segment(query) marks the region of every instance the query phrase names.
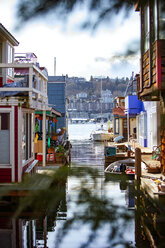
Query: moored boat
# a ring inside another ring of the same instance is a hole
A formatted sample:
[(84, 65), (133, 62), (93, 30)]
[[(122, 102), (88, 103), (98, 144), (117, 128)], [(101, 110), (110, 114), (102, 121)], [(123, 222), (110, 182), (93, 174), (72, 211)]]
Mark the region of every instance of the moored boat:
[(135, 173), (135, 160), (131, 158), (127, 158), (129, 159), (119, 160), (112, 163), (105, 169), (105, 173), (111, 175), (118, 176), (116, 175), (120, 176), (123, 175), (127, 177), (129, 179), (134, 179)]
[(103, 128), (103, 125), (101, 125), (101, 127), (91, 133), (91, 139), (94, 141), (113, 141), (113, 133), (109, 132)]

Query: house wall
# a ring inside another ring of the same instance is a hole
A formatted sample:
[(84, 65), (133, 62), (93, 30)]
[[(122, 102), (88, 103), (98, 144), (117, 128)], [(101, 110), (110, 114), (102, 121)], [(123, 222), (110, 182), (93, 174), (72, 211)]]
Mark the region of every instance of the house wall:
[(144, 102), (144, 106), (147, 112), (147, 133), (148, 147), (152, 149), (154, 145), (155, 146), (158, 146), (160, 143), (160, 106), (159, 102)]
[(137, 119), (137, 139), (140, 145), (146, 147), (153, 149), (153, 146), (158, 146), (160, 143), (160, 104), (159, 102), (151, 101), (147, 102), (144, 102), (144, 111), (140, 113)]
[(147, 113), (144, 111), (142, 111), (139, 116), (139, 124), (138, 122), (139, 128), (139, 134), (138, 141), (141, 146), (146, 147), (147, 147)]
[(139, 112), (143, 110), (143, 103), (139, 100), (137, 95), (128, 95), (125, 99), (125, 108), (128, 112), (129, 110), (129, 115), (134, 114), (136, 114), (141, 113)]

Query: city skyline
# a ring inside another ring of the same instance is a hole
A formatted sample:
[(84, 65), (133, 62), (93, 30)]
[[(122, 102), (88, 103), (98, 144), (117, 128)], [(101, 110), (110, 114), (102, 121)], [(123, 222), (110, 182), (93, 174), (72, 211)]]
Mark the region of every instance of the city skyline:
[(14, 29), (16, 23), (16, 19), (15, 15), (16, 11), (16, 0), (10, 0), (6, 2), (2, 0), (0, 12), (0, 21), (14, 36), (19, 42), (19, 46), (15, 48), (15, 52), (34, 52), (36, 55), (41, 66), (45, 66), (48, 70), (49, 75), (54, 75), (54, 58), (56, 58), (56, 75), (67, 75), (70, 77), (74, 76), (81, 77), (85, 77), (88, 81), (91, 75), (96, 77), (101, 75), (104, 77), (108, 76), (112, 78), (119, 77), (130, 77), (133, 71), (139, 74), (139, 53), (126, 56), (125, 55), (129, 49), (138, 50), (138, 42), (140, 35), (140, 25), (139, 14), (133, 11), (128, 19), (123, 20), (123, 16), (121, 15), (110, 23), (109, 27), (106, 25), (101, 25), (98, 29), (93, 32), (88, 30), (81, 30), (78, 27), (78, 23), (84, 15), (84, 11), (76, 10), (68, 19), (67, 27), (58, 21), (53, 19), (51, 15), (46, 18), (38, 18), (27, 23), (19, 30)]

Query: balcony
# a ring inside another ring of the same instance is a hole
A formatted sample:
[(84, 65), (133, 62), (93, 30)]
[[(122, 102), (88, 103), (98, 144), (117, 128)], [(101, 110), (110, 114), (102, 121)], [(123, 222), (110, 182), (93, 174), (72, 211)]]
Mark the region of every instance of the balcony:
[(21, 103), (27, 107), (34, 109), (43, 110), (47, 108), (48, 101), (47, 94), (47, 81), (48, 79), (46, 74), (35, 65), (32, 63), (0, 63), (0, 73), (2, 86), (0, 88), (0, 105), (11, 105)]

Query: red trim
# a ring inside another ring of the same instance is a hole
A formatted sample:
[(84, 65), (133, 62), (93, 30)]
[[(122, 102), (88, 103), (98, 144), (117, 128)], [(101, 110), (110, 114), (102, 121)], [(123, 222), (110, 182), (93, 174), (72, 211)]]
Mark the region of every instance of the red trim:
[(11, 106), (0, 106), (0, 108), (11, 108)]
[(3, 83), (3, 79), (4, 78), (0, 77), (0, 87), (2, 87)]
[(0, 171), (0, 182), (3, 183), (10, 183), (11, 181), (11, 168), (1, 168)]
[(13, 83), (15, 81), (8, 78), (7, 79), (7, 83)]
[(157, 46), (156, 44), (157, 50), (156, 49), (157, 57), (157, 63), (156, 61), (157, 65), (157, 85), (158, 89), (161, 89), (161, 41), (157, 41)]
[(15, 182), (18, 182), (18, 108), (19, 107), (15, 106), (15, 118), (14, 122), (15, 132)]

